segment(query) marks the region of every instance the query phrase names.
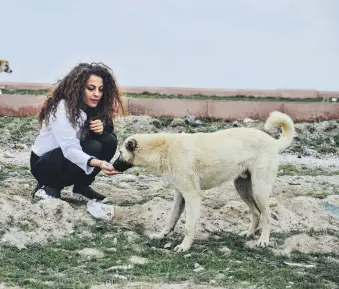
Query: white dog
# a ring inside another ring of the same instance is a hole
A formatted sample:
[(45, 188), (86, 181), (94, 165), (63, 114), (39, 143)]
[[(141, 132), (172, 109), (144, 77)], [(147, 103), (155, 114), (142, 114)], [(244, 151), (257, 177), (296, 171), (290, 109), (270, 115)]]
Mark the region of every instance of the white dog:
[(248, 230), (241, 234), (253, 238), (259, 223), (260, 217), (262, 217), (262, 233), (256, 245), (263, 247), (268, 246), (271, 228), (268, 200), (277, 174), (279, 153), (290, 145), (294, 137), (294, 124), (290, 116), (274, 110), (270, 115), (265, 124), (265, 130), (278, 126), (282, 126), (282, 134), (279, 139), (275, 139), (264, 132), (253, 128), (233, 128), (211, 133), (196, 133), (192, 134), (182, 133), (172, 134), (168, 133), (148, 134), (136, 134), (129, 137), (121, 145), (119, 158), (112, 164), (117, 171), (124, 171), (134, 166), (143, 167), (163, 176), (176, 190), (173, 205), (165, 226), (161, 232), (150, 236), (159, 239), (163, 238), (173, 230), (182, 212), (186, 207), (186, 215), (185, 236), (181, 244), (173, 249), (178, 252), (188, 251), (193, 242), (197, 222), (200, 216), (201, 198), (201, 190), (206, 190), (218, 186), (227, 181), (234, 181), (235, 187), (241, 197), (251, 210), (251, 223)]
[[(9, 65), (9, 62), (6, 60), (0, 59), (0, 72), (12, 73), (12, 71)], [(2, 94), (1, 89), (0, 90), (0, 94)]]

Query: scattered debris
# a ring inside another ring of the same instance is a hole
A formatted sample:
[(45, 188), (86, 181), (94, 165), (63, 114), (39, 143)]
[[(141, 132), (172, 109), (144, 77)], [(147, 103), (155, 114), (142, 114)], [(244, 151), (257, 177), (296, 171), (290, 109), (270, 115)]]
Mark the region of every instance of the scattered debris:
[(111, 220), (114, 216), (114, 206), (112, 205), (103, 204), (102, 202), (98, 202), (97, 200), (89, 200), (87, 204), (87, 209), (90, 214), (96, 218), (106, 220)]
[(289, 266), (297, 267), (308, 268), (315, 268), (316, 266), (317, 265), (306, 264), (296, 263), (282, 262), (285, 264)]

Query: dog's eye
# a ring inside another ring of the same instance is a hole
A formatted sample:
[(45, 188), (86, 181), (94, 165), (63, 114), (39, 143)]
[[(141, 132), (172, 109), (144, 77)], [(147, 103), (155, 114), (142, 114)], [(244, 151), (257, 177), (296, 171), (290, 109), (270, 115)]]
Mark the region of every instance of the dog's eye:
[(127, 150), (131, 151), (132, 152), (136, 149), (137, 145), (137, 141), (134, 139), (130, 140), (129, 140), (126, 145)]

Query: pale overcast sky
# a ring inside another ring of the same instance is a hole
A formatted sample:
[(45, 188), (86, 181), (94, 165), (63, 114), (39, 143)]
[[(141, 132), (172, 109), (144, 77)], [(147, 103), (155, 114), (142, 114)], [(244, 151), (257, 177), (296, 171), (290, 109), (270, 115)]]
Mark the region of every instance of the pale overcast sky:
[(267, 89), (284, 88), (297, 88), (327, 90), (339, 90), (339, 0), (123, 0), (0, 0), (1, 21), (0, 36), (0, 58), (8, 59), (14, 72), (10, 75), (0, 73), (0, 81), (39, 82), (52, 83), (68, 72), (71, 67), (82, 61), (101, 61), (112, 68), (120, 85), (137, 85), (191, 87)]

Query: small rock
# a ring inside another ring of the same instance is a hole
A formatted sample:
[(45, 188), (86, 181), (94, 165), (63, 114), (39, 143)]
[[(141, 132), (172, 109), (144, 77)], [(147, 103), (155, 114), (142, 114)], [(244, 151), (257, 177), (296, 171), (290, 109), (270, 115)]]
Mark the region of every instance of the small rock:
[(278, 205), (278, 203), (276, 199), (272, 198), (270, 198), (269, 203), (269, 207), (274, 207)]
[(132, 243), (136, 241), (139, 237), (139, 235), (132, 231), (127, 231), (123, 234), (128, 237), (127, 238), (127, 239), (129, 243)]
[(194, 124), (195, 120), (195, 116), (193, 115), (185, 115), (184, 118), (185, 123), (189, 125), (190, 125)]
[(152, 122), (152, 123), (155, 127), (159, 129), (160, 127), (161, 129), (162, 124), (161, 123), (158, 119), (154, 119)]
[(100, 250), (93, 248), (85, 248), (83, 249), (78, 251), (79, 254), (84, 256), (88, 258), (102, 258), (104, 257), (104, 253)]
[(128, 270), (133, 268), (133, 265), (118, 265), (110, 267), (106, 269), (104, 270), (106, 271), (111, 271), (124, 270)]
[(272, 211), (271, 214), (271, 216), (273, 219), (278, 221), (279, 219), (279, 215), (277, 211)]
[(195, 272), (200, 272), (204, 270), (204, 269), (200, 264), (196, 263), (194, 265), (195, 269), (192, 270)]
[(195, 263), (194, 266), (196, 268), (200, 267), (202, 266), (198, 263)]
[(15, 144), (14, 147), (14, 149), (25, 150), (28, 148), (26, 144)]
[(132, 256), (129, 260), (131, 263), (136, 264), (142, 264), (140, 265), (148, 263), (148, 260), (145, 258), (137, 256)]
[(221, 280), (219, 279), (224, 279), (225, 278), (225, 274), (221, 273), (220, 273), (216, 275), (215, 278)]
[(198, 126), (202, 126), (205, 124), (200, 120), (196, 120), (193, 124), (195, 127)]
[(111, 252), (117, 252), (117, 249), (113, 247), (111, 248), (107, 248), (104, 250)]
[(186, 123), (184, 119), (176, 118), (170, 123), (171, 128), (172, 127), (185, 126), (186, 126)]
[(164, 246), (165, 249), (170, 248), (171, 248), (171, 244), (172, 245), (170, 241), (168, 244), (167, 242)]
[(184, 255), (184, 258), (187, 258), (193, 256), (191, 254), (188, 254)]
[(254, 121), (254, 120), (250, 118), (246, 118), (242, 121), (245, 123), (255, 122)]
[(231, 251), (231, 249), (227, 248), (229, 247), (224, 246), (218, 249), (220, 252), (229, 254)]
[(331, 98), (332, 102), (337, 102), (337, 98), (332, 98), (332, 100)]
[(282, 262), (285, 264), (289, 266), (295, 267), (310, 268), (315, 268), (316, 266), (317, 265), (309, 264), (296, 263)]

